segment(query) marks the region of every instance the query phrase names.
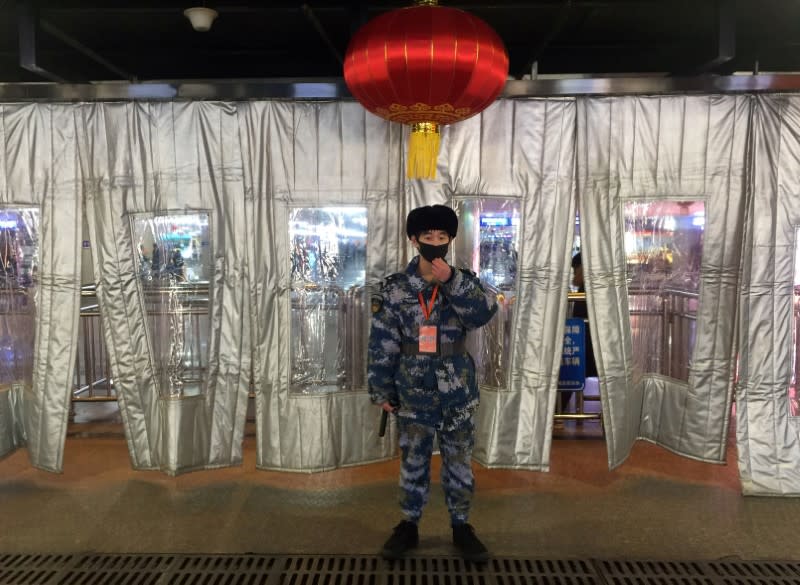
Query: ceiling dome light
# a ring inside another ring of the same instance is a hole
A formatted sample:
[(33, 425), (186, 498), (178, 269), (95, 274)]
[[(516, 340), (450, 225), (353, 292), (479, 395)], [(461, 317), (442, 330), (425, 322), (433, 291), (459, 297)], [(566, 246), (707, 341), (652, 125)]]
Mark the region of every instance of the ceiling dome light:
[(212, 9), (205, 7), (192, 7), (185, 10), (183, 13), (189, 20), (194, 30), (200, 32), (205, 32), (209, 31), (214, 21), (218, 17), (218, 12)]

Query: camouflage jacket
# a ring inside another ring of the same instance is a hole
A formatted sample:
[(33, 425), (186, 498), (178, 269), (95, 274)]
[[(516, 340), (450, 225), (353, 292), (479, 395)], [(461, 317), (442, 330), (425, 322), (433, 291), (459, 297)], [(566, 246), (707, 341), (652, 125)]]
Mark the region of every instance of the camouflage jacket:
[[(425, 318), (417, 295), (421, 291), (426, 302), (430, 302), (434, 285), (425, 281), (417, 272), (419, 261), (418, 255), (410, 263), (404, 272), (391, 275), (383, 281), (380, 295), (373, 297), (368, 363), (368, 383), (371, 400), (378, 405), (388, 400), (399, 405), (398, 415), (420, 423), (447, 429), (455, 428), (459, 422), (469, 417), (478, 405), (479, 399), (474, 360), (467, 352), (449, 356), (408, 355), (401, 353), (401, 344), (417, 344), (419, 328)], [(465, 339), (468, 330), (479, 328), (491, 320), (497, 309), (495, 295), (487, 294), (478, 278), (470, 271), (454, 268), (453, 275), (448, 282), (439, 285), (439, 291), (430, 316), (430, 323), (437, 325), (440, 343), (454, 343)]]

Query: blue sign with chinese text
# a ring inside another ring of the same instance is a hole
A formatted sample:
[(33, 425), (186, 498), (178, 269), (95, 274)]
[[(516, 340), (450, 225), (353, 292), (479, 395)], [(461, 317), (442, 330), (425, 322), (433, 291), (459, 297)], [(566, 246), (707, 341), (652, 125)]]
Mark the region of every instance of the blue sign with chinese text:
[(571, 390), (583, 390), (585, 385), (586, 353), (586, 344), (585, 340), (586, 332), (585, 324), (583, 318), (569, 318), (566, 322), (564, 333), (564, 342), (558, 384), (558, 389), (566, 391)]

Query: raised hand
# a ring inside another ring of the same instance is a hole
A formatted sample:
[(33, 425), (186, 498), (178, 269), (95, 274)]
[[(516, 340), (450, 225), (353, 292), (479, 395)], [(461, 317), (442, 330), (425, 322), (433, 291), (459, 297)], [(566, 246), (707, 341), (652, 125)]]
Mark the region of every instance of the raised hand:
[(435, 258), (432, 263), (432, 271), (436, 281), (441, 282), (447, 282), (451, 278), (453, 269), (441, 258)]

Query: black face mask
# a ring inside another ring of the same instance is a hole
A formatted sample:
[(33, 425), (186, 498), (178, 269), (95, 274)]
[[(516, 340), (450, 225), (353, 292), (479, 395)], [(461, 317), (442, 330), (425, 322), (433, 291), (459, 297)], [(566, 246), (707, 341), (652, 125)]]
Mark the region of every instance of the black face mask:
[(433, 262), (434, 259), (439, 258), (445, 259), (444, 258), (448, 252), (449, 244), (445, 244), (437, 246), (419, 242), (419, 254), (429, 262)]

